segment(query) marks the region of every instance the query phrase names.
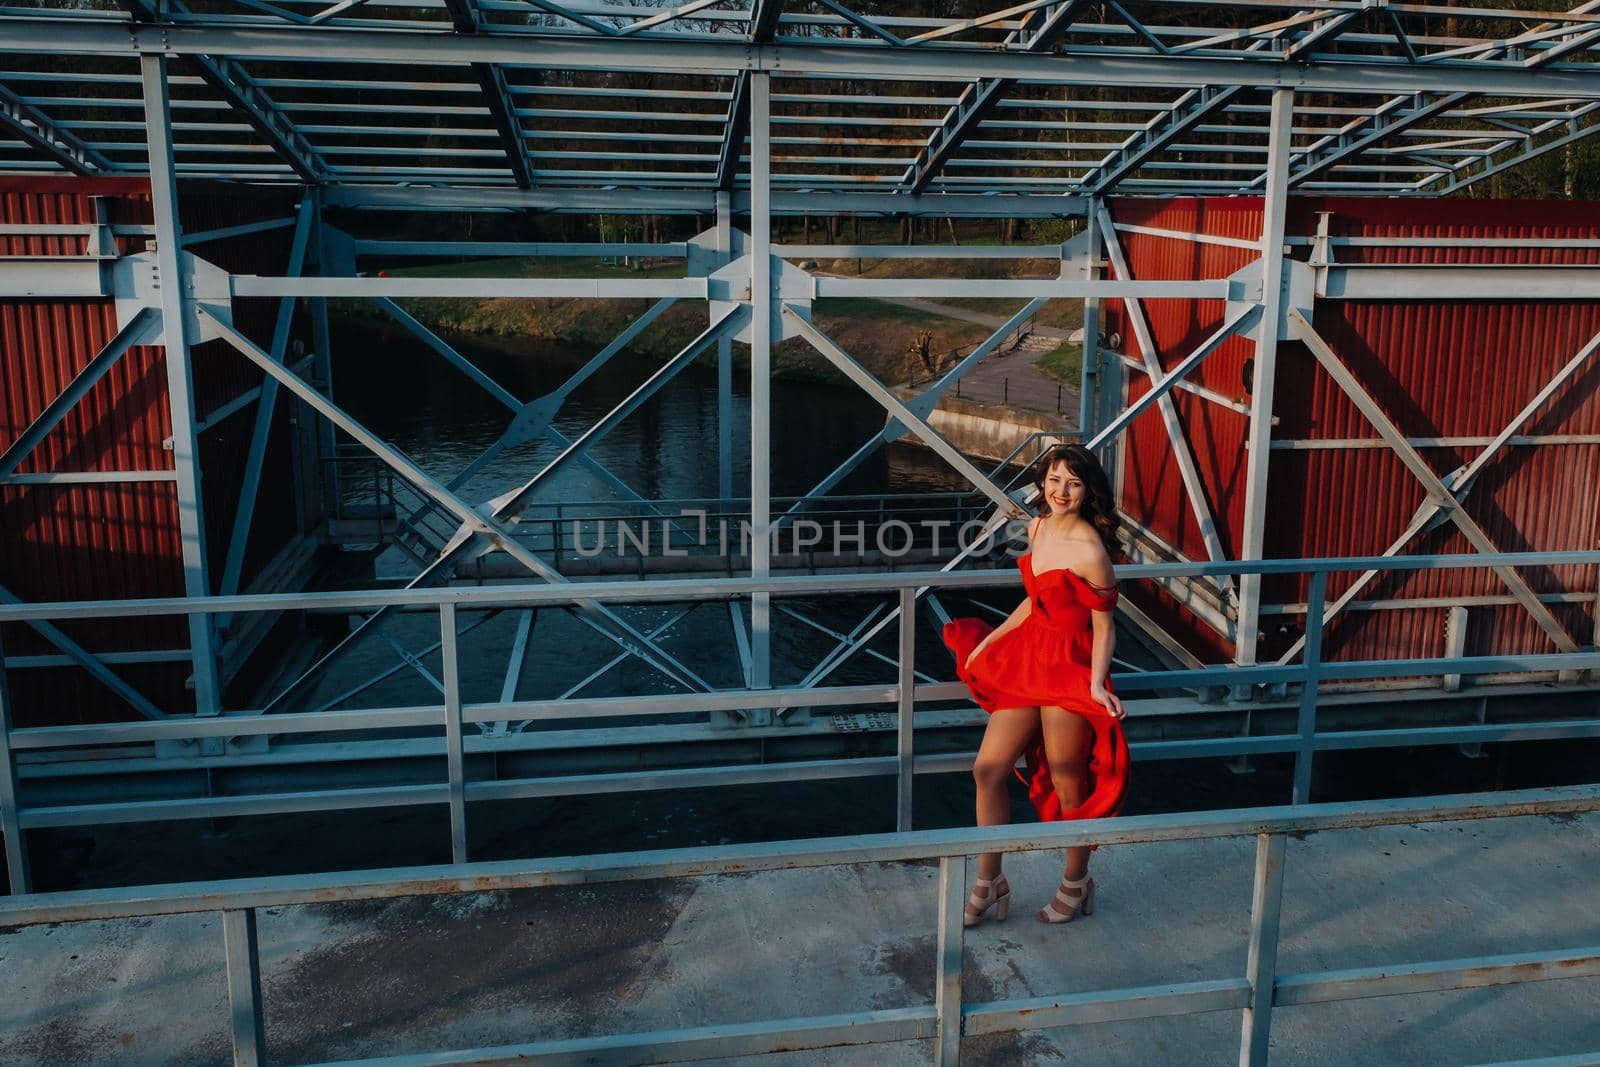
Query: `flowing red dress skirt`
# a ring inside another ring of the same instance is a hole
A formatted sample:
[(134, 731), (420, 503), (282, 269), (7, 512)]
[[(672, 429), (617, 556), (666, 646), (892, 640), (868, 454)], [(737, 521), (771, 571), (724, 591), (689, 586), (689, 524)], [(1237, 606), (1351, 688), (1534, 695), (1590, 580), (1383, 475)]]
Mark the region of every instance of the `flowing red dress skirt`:
[(1103, 590), (1065, 568), (1034, 575), (1030, 553), (1019, 558), (1019, 567), (1033, 609), (1026, 619), (968, 662), (968, 655), (995, 628), (978, 618), (956, 618), (945, 626), (942, 638), (955, 657), (958, 674), (979, 706), (990, 713), (1002, 708), (1056, 706), (1084, 717), (1093, 728), (1094, 736), (1088, 763), (1089, 793), (1083, 804), (1064, 810), (1054, 790), (1041, 734), (1036, 735), (1024, 752), (1029, 799), (1044, 821), (1111, 816), (1120, 809), (1129, 783), (1129, 756), (1122, 724), (1090, 696), (1092, 635), (1090, 612), (1112, 610), (1118, 597), (1115, 587)]

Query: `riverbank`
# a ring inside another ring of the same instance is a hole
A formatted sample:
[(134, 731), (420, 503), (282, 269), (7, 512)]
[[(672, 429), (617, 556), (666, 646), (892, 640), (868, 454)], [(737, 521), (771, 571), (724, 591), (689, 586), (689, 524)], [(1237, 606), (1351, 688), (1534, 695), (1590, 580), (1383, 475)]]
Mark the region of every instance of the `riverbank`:
[[(815, 301), (812, 317), (817, 326), (885, 384), (898, 385), (926, 375), (941, 357), (984, 341), (998, 322), (1021, 306), (1017, 301), (966, 299), (943, 302), (835, 298)], [(475, 298), (420, 298), (398, 302), (420, 321), (445, 336), (516, 337), (557, 341), (600, 349), (652, 306), (650, 300)], [(397, 277), (682, 277), (682, 264), (636, 268), (579, 261), (514, 258), (499, 260), (385, 268), (384, 273)], [(680, 300), (630, 343), (631, 350), (665, 359), (681, 350), (705, 328), (708, 310), (705, 301)], [(803, 339), (791, 339), (773, 347), (774, 375), (780, 378), (843, 384), (847, 379)], [(1081, 323), (1081, 307), (1077, 301), (1053, 301), (1036, 317), (1040, 328), (1055, 337)], [(1049, 350), (1023, 353), (1049, 377), (1072, 384), (1076, 381), (1076, 362), (1058, 345)], [(892, 264), (897, 275), (948, 276), (938, 260), (873, 263), (862, 275), (872, 278)], [(383, 320), (385, 315), (367, 300), (334, 300), (338, 314)], [(734, 345), (735, 361), (740, 370), (748, 368), (748, 347)], [(828, 266), (854, 275), (854, 261), (829, 262)], [(715, 361), (714, 351), (700, 357), (707, 364)]]

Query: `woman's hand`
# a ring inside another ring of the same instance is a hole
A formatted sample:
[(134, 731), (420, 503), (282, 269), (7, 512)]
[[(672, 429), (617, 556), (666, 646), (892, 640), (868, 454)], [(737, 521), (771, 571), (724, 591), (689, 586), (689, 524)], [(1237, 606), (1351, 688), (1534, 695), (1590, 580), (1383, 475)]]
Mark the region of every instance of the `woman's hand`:
[(1105, 687), (1103, 683), (1093, 683), (1090, 688), (1091, 698), (1105, 708), (1114, 719), (1121, 720), (1125, 718), (1126, 713), (1119, 698)]
[(964, 671), (978, 656), (989, 643), (990, 639), (986, 638), (973, 648), (961, 666)]

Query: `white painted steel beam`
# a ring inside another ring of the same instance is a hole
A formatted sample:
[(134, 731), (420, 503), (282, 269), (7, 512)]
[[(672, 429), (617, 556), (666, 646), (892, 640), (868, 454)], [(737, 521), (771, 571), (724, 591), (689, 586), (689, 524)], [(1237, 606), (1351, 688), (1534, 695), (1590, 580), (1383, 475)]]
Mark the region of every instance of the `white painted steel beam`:
[[(518, 504), (517, 494), (511, 494), (488, 516), (439, 484), (402, 453), (366, 430), (359, 422), (228, 325), (212, 319), (212, 325), (224, 340), (300, 397), (324, 417), (354, 438), (413, 485), (433, 498), (463, 524), (463, 530), (486, 538), (537, 576), (553, 584), (568, 584), (568, 580), (518, 543), (505, 526), (504, 519)], [(709, 690), (709, 685), (660, 650), (624, 620), (598, 602), (585, 599), (575, 605), (580, 619), (666, 675), (691, 689)], [(453, 555), (472, 543), (472, 537), (464, 537), (429, 570), (445, 565)], [(415, 582), (431, 576), (427, 570)], [(304, 676), (284, 692), (291, 692)], [(363, 626), (378, 618), (375, 614)], [(704, 345), (704, 334), (697, 344)]]
[[(149, 158), (151, 199), (156, 231), (156, 253), (171, 434), (176, 501), (185, 596), (204, 597), (212, 594), (202, 499), (199, 445), (196, 421), (191, 343), (194, 302), (188, 293), (189, 283), (182, 251), (182, 234), (171, 144), (167, 58), (153, 55), (140, 58)], [(193, 668), (195, 709), (199, 715), (217, 715), (222, 706), (213, 620), (205, 614), (191, 614), (188, 619)]]
[(119, 169), (100, 152), (64, 126), (52, 120), (36, 107), (27, 102), (4, 84), (0, 84), (0, 131), (8, 130), (39, 152), (70, 172), (82, 176), (112, 173)]
[[(482, 62), (561, 69), (732, 75), (741, 69), (777, 71), (792, 76), (905, 78), (911, 68), (928, 74), (924, 59), (897, 49), (788, 44), (752, 45), (747, 42), (653, 36), (646, 49), (627, 41), (496, 31), (471, 37), (444, 37), (434, 31), (257, 26), (124, 24), (84, 20), (7, 18), (7, 35), (0, 42), (0, 53), (113, 55), (168, 54), (435, 65)], [(1068, 63), (1055, 56), (954, 47), (938, 50), (938, 78), (968, 82), (983, 78), (1012, 78), (1056, 85), (1189, 89), (1198, 84), (1243, 84), (1316, 93), (1458, 92), (1465, 83), (1474, 93), (1509, 97), (1600, 99), (1600, 74), (1582, 64), (1552, 65), (1536, 69), (1443, 60), (1425, 64), (1378, 57), (1281, 60), (1264, 58), (1166, 56), (1074, 51)]]
[[(1174, 460), (1180, 473), (1189, 507), (1206, 547), (1208, 557), (1215, 562), (1227, 558), (1212, 512), (1211, 504), (1176, 406), (1169, 392), (1163, 394), (1157, 402)], [(1124, 304), (1145, 372), (1153, 388), (1166, 375), (1141, 305), (1136, 298), (1124, 298)], [(1132, 272), (1120, 244), (1110, 213), (1102, 201), (1097, 208), (1097, 230), (1117, 277), (1123, 280), (1132, 280)], [(1225, 586), (1231, 600), (1235, 595), (1234, 584), (1230, 580)], [(1222, 343), (1219, 338), (1207, 351), (1213, 350)]]
[[(1246, 438), (1247, 462), (1243, 526), (1240, 536), (1240, 560), (1263, 559), (1266, 536), (1270, 444), (1273, 421), (1277, 352), (1284, 306), (1284, 236), (1288, 191), (1288, 171), (1292, 146), (1294, 92), (1280, 88), (1272, 94), (1270, 123), (1269, 156), (1260, 246), (1262, 269), (1262, 315), (1258, 323), (1251, 394), (1251, 416)], [(1262, 575), (1249, 573), (1240, 579), (1235, 662), (1243, 667), (1257, 662)]]
[[(1426, 492), (1430, 501), (1437, 504), (1478, 553), (1496, 553), (1498, 549), (1479, 526), (1458, 503), (1450, 489), (1406, 440), (1383, 411), (1298, 309), (1289, 308), (1288, 319), (1298, 338), (1367, 420), (1379, 433)], [(1577, 652), (1578, 646), (1517, 570), (1502, 565), (1492, 568), (1555, 645), (1564, 652)]]
[[(1515, 435), (1600, 349), (1600, 334), (1596, 334), (1533, 396), (1496, 437), (1486, 442), (1476, 457), (1441, 480), (1453, 497), (1448, 505), (1430, 496), (1425, 499), (1406, 528), (1383, 552), (1384, 557), (1395, 555), (1425, 530), (1437, 525), (1446, 506), (1453, 509), (1461, 505), (1477, 477), (1493, 458), (1515, 439)], [(1334, 618), (1349, 607), (1356, 599), (1382, 572), (1373, 568), (1360, 574), (1322, 614), (1321, 628), (1325, 630)], [(1302, 636), (1278, 659), (1280, 663), (1292, 662), (1307, 641)], [(1405, 439), (1406, 446), (1414, 450), (1419, 446), (1414, 440)], [(1600, 603), (1594, 612), (1600, 627)], [(1389, 442), (1379, 438), (1385, 448)]]
[(70, 412), (132, 347), (150, 343), (160, 336), (162, 318), (160, 308), (141, 308), (103, 348), (85, 364), (62, 390), (0, 454), (0, 483), (11, 477), (25, 459), (39, 446)]
[(1010, 517), (1022, 517), (1023, 513), (1004, 491), (949, 444), (942, 436), (825, 334), (805, 319), (804, 314), (792, 305), (784, 304), (783, 313), (788, 323), (814, 348), (858, 386), (887, 410), (891, 417), (906, 427)]
[[(329, 180), (327, 167), (317, 152), (266, 92), (241, 65), (225, 55), (212, 55), (196, 52), (189, 55), (204, 82), (221, 96), (227, 105), (248, 123), (277, 155), (308, 183), (323, 184)], [(158, 37), (167, 33), (166, 29), (157, 25), (162, 22), (162, 13), (153, 0), (118, 0), (135, 21), (130, 29), (137, 33), (148, 32)], [(160, 49), (140, 49), (138, 54), (170, 54)], [(169, 0), (180, 12), (187, 13), (185, 6), (178, 0)]]
[[(500, 139), (503, 151), (517, 186), (526, 189), (533, 186), (532, 163), (515, 104), (500, 66), (492, 63), (473, 63), (472, 68)], [(474, 35), (482, 32), (476, 0), (443, 0), (455, 30), (459, 34)]]

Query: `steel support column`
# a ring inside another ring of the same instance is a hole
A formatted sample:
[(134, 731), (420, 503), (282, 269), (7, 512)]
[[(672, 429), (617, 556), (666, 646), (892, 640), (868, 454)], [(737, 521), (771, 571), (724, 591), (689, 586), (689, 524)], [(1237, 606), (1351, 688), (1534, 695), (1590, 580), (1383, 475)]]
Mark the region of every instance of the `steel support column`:
[(1243, 1013), (1239, 1062), (1242, 1067), (1267, 1067), (1286, 852), (1286, 838), (1281, 834), (1264, 833), (1257, 836), (1257, 845), (1247, 962), (1247, 979), (1250, 985), (1249, 1002)]
[[(732, 337), (723, 334), (718, 343), (717, 373), (718, 433), (718, 496), (723, 502), (731, 499), (733, 492), (733, 418), (733, 364)], [(731, 195), (725, 192), (718, 192), (716, 199), (717, 248), (725, 256), (731, 256), (732, 238)], [(739, 135), (742, 141), (742, 126)], [(718, 266), (726, 264), (724, 259)]]
[[(772, 334), (775, 322), (771, 249), (771, 183), (770, 74), (759, 70), (750, 75), (750, 287), (751, 390), (750, 409), (751, 518), (751, 577), (768, 579), (771, 569), (769, 531), (771, 523), (771, 374)], [(769, 687), (771, 674), (771, 598), (767, 592), (752, 595), (751, 622), (752, 689)]]
[[(1086, 437), (1094, 433), (1099, 424), (1098, 399), (1102, 383), (1102, 370), (1098, 343), (1101, 301), (1097, 295), (1087, 295), (1083, 303), (1083, 339), (1080, 351), (1080, 399), (1078, 425), (1080, 436)], [(1102, 276), (1103, 243), (1100, 228), (1100, 201), (1091, 201), (1086, 220), (1086, 247), (1083, 272), (1086, 282), (1098, 282)], [(1105, 455), (1101, 455), (1102, 465), (1110, 469)]]
[[(224, 596), (238, 591), (275, 411), (279, 388), (277, 379), (263, 375), (255, 421), (219, 591)], [(315, 206), (308, 196), (300, 205), (287, 270), (290, 276), (298, 276), (304, 265), (307, 247), (312, 233)], [(284, 360), (296, 302), (294, 298), (286, 297), (280, 300), (270, 351), (272, 358), (280, 362)], [(227, 626), (227, 618), (218, 619), (219, 626)]]
[[(1288, 164), (1292, 145), (1293, 89), (1277, 89), (1272, 94), (1269, 133), (1269, 148), (1261, 245), (1263, 313), (1259, 320), (1253, 373), (1251, 414), (1247, 440), (1247, 468), (1243, 526), (1239, 558), (1246, 561), (1263, 559), (1277, 348), (1283, 313), (1283, 255), (1288, 186)], [(1235, 662), (1242, 666), (1256, 663), (1262, 575), (1246, 573), (1240, 580)]]
[(25, 839), (19, 818), (20, 788), (14, 754), (11, 747), (11, 702), (8, 685), (4, 649), (0, 644), (0, 833), (3, 837), (10, 892), (14, 896), (31, 892), (31, 873)]
[[(172, 429), (172, 450), (186, 597), (196, 598), (210, 595), (194, 401), (193, 375), (189, 347), (190, 327), (187, 295), (188, 281), (183, 273), (181, 228), (174, 168), (166, 56), (147, 55), (140, 58), (161, 306), (167, 383)], [(209, 615), (194, 614), (187, 617), (192, 655), (195, 710), (203, 716), (221, 712), (213, 626)]]

